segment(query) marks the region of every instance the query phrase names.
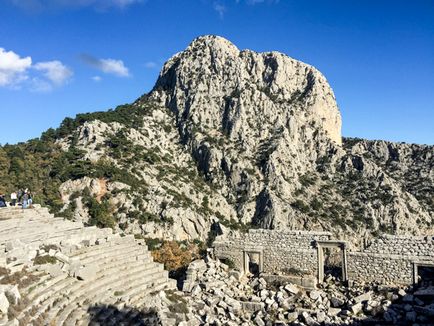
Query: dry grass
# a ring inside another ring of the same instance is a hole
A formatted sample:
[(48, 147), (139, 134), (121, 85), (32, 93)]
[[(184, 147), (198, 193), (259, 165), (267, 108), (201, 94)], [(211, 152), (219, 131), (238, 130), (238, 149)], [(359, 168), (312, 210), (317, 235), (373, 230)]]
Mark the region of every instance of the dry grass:
[(22, 271), (14, 272), (16, 273), (11, 274), (9, 270), (7, 274), (3, 275), (3, 276), (0, 280), (0, 284), (10, 284), (14, 285), (17, 284), (19, 288), (25, 288), (29, 286), (31, 284), (36, 283), (39, 279), (39, 277), (29, 272), (24, 268)]
[(8, 319), (11, 320), (18, 317), (21, 312), (22, 311), (28, 306), (29, 302), (29, 300), (25, 297), (24, 297), (15, 305), (10, 305), (8, 311)]
[(181, 269), (185, 269), (190, 263), (192, 261), (200, 257), (199, 250), (198, 246), (194, 244), (188, 244), (187, 246), (183, 246), (179, 243), (175, 241), (166, 241), (160, 248), (155, 250), (151, 252), (153, 257), (154, 261), (164, 264), (166, 270), (172, 271), (176, 271)]

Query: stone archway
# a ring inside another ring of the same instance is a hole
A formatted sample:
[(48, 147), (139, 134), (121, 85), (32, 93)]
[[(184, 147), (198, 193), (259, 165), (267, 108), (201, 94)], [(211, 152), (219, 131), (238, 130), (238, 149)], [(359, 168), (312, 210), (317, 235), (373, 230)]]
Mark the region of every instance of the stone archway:
[(430, 263), (420, 262), (413, 262), (413, 283), (415, 286), (419, 286), (423, 287), (432, 286), (434, 285), (434, 264)]
[(317, 250), (318, 254), (318, 283), (322, 283), (324, 280), (324, 268), (325, 262), (324, 253), (324, 249), (328, 248), (335, 249), (339, 249), (341, 256), (341, 275), (343, 283), (348, 281), (347, 265), (346, 248), (346, 241), (335, 241), (331, 240), (329, 241), (316, 241)]
[(247, 249), (243, 251), (244, 261), (244, 273), (247, 274), (247, 273), (258, 274), (262, 272), (263, 270), (263, 254), (262, 250), (256, 250), (258, 249), (249, 250)]

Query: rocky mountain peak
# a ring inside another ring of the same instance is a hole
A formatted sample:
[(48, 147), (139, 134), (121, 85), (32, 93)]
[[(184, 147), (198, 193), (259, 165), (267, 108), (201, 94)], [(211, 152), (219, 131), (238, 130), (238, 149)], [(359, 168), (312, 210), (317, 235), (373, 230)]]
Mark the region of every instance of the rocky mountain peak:
[[(283, 126), (291, 122), (292, 126), (313, 125), (336, 144), (341, 144), (341, 118), (332, 89), (323, 75), (314, 67), (277, 52), (258, 53), (250, 50), (241, 51), (229, 41), (221, 37), (208, 35), (197, 38), (183, 51), (172, 57), (164, 66), (152, 94), (154, 98), (171, 108), (178, 116), (182, 129), (190, 129), (192, 123), (207, 129), (222, 130), (234, 138), (242, 137), (245, 133), (243, 129), (251, 127), (245, 122), (251, 122), (264, 133), (271, 133), (276, 127)], [(270, 125), (255, 123), (265, 117)]]
[[(316, 68), (277, 52), (258, 53), (250, 50), (240, 50), (226, 39), (216, 36), (203, 36), (196, 39), (183, 51), (173, 56), (164, 66), (153, 90), (132, 104), (122, 105), (113, 110), (78, 115), (75, 119), (67, 118), (57, 130), (49, 130), (38, 140), (15, 146), (0, 147), (0, 185), (8, 185), (2, 191), (10, 192), (27, 179), (27, 169), (39, 177), (24, 185), (43, 195), (45, 201), (61, 215), (101, 226), (115, 226), (124, 231), (149, 237), (183, 240), (206, 239), (211, 228), (219, 221), (219, 230), (256, 228), (331, 231), (356, 243), (381, 233), (406, 234), (431, 234), (434, 226), (434, 151), (432, 146), (415, 145), (341, 138), (341, 116), (333, 92), (324, 76)], [(21, 169), (32, 161), (32, 168)]]

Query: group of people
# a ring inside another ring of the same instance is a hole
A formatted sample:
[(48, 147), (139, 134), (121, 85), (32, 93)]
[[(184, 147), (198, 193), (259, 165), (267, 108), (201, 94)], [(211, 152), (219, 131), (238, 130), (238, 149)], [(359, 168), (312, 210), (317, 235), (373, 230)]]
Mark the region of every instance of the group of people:
[[(13, 191), (10, 195), (10, 200), (9, 205), (12, 206), (22, 206), (23, 209), (27, 208), (31, 208), (33, 204), (33, 194), (27, 189), (19, 189), (17, 192)], [(6, 197), (4, 194), (0, 194), (0, 207), (7, 207)]]

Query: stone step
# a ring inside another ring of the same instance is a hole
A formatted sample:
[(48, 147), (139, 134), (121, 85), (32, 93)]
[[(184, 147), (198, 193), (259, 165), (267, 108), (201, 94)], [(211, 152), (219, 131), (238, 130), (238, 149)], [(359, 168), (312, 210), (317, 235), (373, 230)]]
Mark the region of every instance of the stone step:
[(36, 293), (31, 292), (28, 297), (31, 303), (19, 314), (18, 320), (22, 319), (31, 311), (33, 307), (38, 307), (39, 311), (43, 310), (44, 311), (49, 307), (50, 303), (45, 304), (48, 299), (54, 301), (56, 298), (56, 293), (61, 292), (59, 291), (76, 282), (74, 278), (67, 277), (67, 273), (61, 275), (50, 280), (50, 284), (47, 288), (43, 286), (37, 289)]
[(95, 245), (90, 247), (86, 247), (78, 249), (71, 253), (70, 257), (76, 257), (80, 256), (81, 259), (84, 258), (84, 255), (97, 255), (108, 248), (113, 247), (117, 245), (131, 245), (136, 243), (132, 241), (133, 238), (132, 238), (128, 236), (124, 237), (117, 238), (116, 241), (108, 241), (104, 243)]
[(48, 218), (52, 219), (56, 218), (60, 218), (64, 219), (64, 217), (55, 217), (51, 214), (46, 211), (41, 210), (37, 209), (22, 209), (20, 208), (18, 209), (5, 210), (1, 211), (0, 209), (0, 216), (6, 217), (9, 216), (17, 216), (17, 220), (19, 220), (21, 216), (22, 217), (38, 219)]
[(110, 272), (116, 272), (123, 267), (128, 264), (129, 268), (135, 268), (133, 267), (149, 264), (154, 264), (152, 257), (143, 255), (133, 256), (126, 256), (122, 258), (110, 261), (107, 262), (100, 266), (98, 271), (92, 279), (96, 279), (101, 278), (108, 274)]
[(130, 320), (134, 318), (136, 314), (140, 311), (149, 295), (155, 292), (156, 293), (162, 290), (170, 289), (174, 289), (171, 286), (171, 282), (166, 280), (164, 281), (160, 281), (154, 284), (154, 286), (146, 290), (141, 293), (141, 300), (138, 301), (134, 303), (129, 303), (128, 306), (130, 307), (130, 311), (126, 314), (125, 315), (125, 320)]
[[(119, 305), (119, 300), (122, 300), (123, 296), (117, 297), (112, 296), (106, 297), (103, 292), (99, 296), (92, 299), (92, 303), (103, 303), (100, 305), (104, 305), (118, 306), (122, 309), (125, 305), (125, 303)], [(162, 279), (160, 272), (156, 272), (151, 275), (147, 277), (147, 282), (142, 282), (141, 287), (142, 291), (148, 291), (152, 290), (153, 291), (152, 287), (156, 284), (160, 284), (165, 282), (166, 280)], [(81, 320), (86, 319), (87, 307), (78, 307), (78, 309), (73, 310), (70, 314), (66, 320), (70, 324), (74, 325)]]
[(36, 289), (45, 284), (51, 279), (52, 279), (52, 276), (44, 271), (37, 272), (39, 271), (34, 271), (33, 270), (32, 275), (39, 277), (38, 282), (29, 284), (27, 287), (20, 289), (20, 293), (23, 294), (25, 294), (27, 296)]
[[(76, 321), (77, 325), (87, 325), (90, 321), (90, 316), (88, 315), (87, 308), (83, 308), (75, 311), (71, 317), (71, 321)], [(155, 281), (151, 282), (145, 282), (146, 286), (142, 287), (143, 291), (147, 293), (145, 295), (151, 293), (155, 290), (158, 291), (164, 287), (167, 280), (160, 278), (162, 277), (157, 276)], [(103, 310), (105, 305), (109, 305), (118, 306), (119, 309), (124, 309), (127, 303), (122, 301), (122, 304), (116, 304), (118, 299), (116, 298), (112, 298), (105, 301), (101, 306), (100, 311)], [(102, 321), (101, 325), (107, 325), (103, 322), (106, 320), (102, 319), (99, 321)], [(107, 315), (105, 319), (110, 318), (110, 315)], [(152, 287), (152, 285), (156, 285), (156, 288)], [(133, 306), (132, 308), (129, 304), (128, 306), (133, 310)], [(99, 314), (96, 312), (96, 316)]]
[[(77, 305), (81, 304), (85, 301), (95, 302), (102, 301), (105, 297), (113, 295), (115, 291), (120, 290), (127, 284), (137, 279), (141, 279), (145, 282), (152, 277), (153, 273), (160, 273), (160, 265), (156, 266), (146, 266), (145, 270), (142, 265), (141, 267), (132, 269), (128, 266), (126, 266), (127, 273), (115, 275), (115, 277), (99, 279), (102, 283), (96, 281), (91, 285), (83, 286), (78, 290), (73, 292), (68, 298), (61, 301), (56, 308), (51, 310), (49, 316), (54, 318), (61, 309), (61, 315), (54, 319), (61, 326), (63, 322), (73, 310), (77, 308)], [(122, 274), (122, 278), (115, 281), (114, 279), (119, 277)], [(97, 301), (91, 300), (98, 297)]]
[[(65, 273), (51, 280), (47, 285), (47, 287), (41, 288), (35, 293), (29, 297), (34, 304), (38, 304), (43, 305), (42, 310), (45, 311), (51, 304), (54, 300), (56, 296), (55, 293), (61, 292), (64, 293), (68, 292), (68, 287), (72, 285), (81, 286), (81, 282), (80, 282), (74, 278), (70, 277)], [(114, 266), (109, 264), (100, 266), (100, 270), (98, 272), (95, 276), (96, 278), (100, 278), (104, 277), (104, 273), (108, 273), (112, 269), (119, 268), (117, 267), (127, 265), (130, 267), (138, 266), (142, 264), (147, 264), (152, 262), (151, 258), (147, 260), (138, 261), (132, 257), (126, 257), (123, 259), (119, 259)]]
[[(104, 272), (109, 273), (113, 269), (118, 268), (120, 264), (113, 268), (109, 268), (104, 271), (100, 271), (97, 276), (97, 280), (93, 280), (89, 282), (78, 281), (74, 278), (69, 278), (75, 281), (71, 283), (69, 283), (57, 292), (62, 292), (63, 297), (64, 296), (79, 290), (79, 289), (90, 285), (89, 283), (93, 285), (97, 284), (102, 280), (106, 279)], [(56, 295), (50, 295), (45, 299), (49, 299), (43, 302), (43, 307), (39, 310), (42, 312), (46, 310), (55, 300)], [(125, 269), (129, 268), (134, 271), (134, 268), (138, 266), (140, 267), (143, 263), (139, 262), (135, 262), (134, 264), (130, 263), (131, 264), (123, 264), (123, 269), (117, 269), (116, 272), (120, 272)], [(108, 275), (113, 275), (108, 279), (110, 282), (120, 274), (116, 274), (111, 273)]]
[(59, 244), (63, 242), (71, 242), (77, 244), (85, 240), (95, 239), (99, 237), (94, 233), (99, 231), (87, 230), (84, 228), (78, 228), (76, 229), (69, 229), (58, 231), (60, 230), (53, 230), (42, 233), (33, 234), (33, 236), (25, 238), (23, 237), (20, 238), (21, 242), (28, 245), (33, 245), (33, 247), (41, 245), (42, 243), (47, 244)]
[(76, 258), (80, 258), (80, 263), (83, 265), (90, 264), (94, 262), (100, 264), (103, 262), (109, 262), (119, 258), (119, 256), (137, 255), (141, 254), (145, 254), (149, 255), (149, 252), (145, 250), (141, 247), (135, 246), (128, 246), (121, 248), (113, 247), (113, 249), (109, 251), (103, 252), (98, 255), (87, 256), (86, 258), (82, 259), (79, 257), (73, 257)]
[[(60, 227), (64, 228), (79, 227), (84, 227), (83, 223), (73, 222), (59, 218), (54, 218), (52, 219), (50, 218), (45, 220), (25, 220), (15, 221), (14, 220), (15, 224), (9, 226), (5, 225), (1, 225), (4, 227), (2, 233), (6, 231), (9, 233), (15, 231), (19, 232), (25, 230), (30, 230), (32, 231), (37, 230), (36, 227), (54, 228), (58, 228)], [(5, 223), (0, 223), (3, 224)]]
[(65, 236), (69, 233), (78, 233), (85, 229), (82, 227), (68, 227), (61, 228), (40, 228), (37, 232), (27, 233), (19, 233), (21, 232), (7, 234), (9, 235), (0, 238), (0, 242), (5, 242), (10, 241), (14, 239), (18, 239), (24, 243), (30, 243), (39, 240), (43, 240), (46, 238), (50, 237), (52, 238)]
[(78, 244), (79, 243), (84, 240), (89, 240), (93, 239), (95, 240), (100, 237), (106, 235), (103, 233), (101, 233), (99, 229), (94, 230), (90, 230), (86, 228), (80, 228), (76, 230), (68, 230), (56, 235), (50, 235), (46, 240), (45, 238), (44, 242), (50, 242), (50, 241), (58, 243), (63, 242), (67, 242), (74, 239), (74, 243)]
[[(124, 293), (123, 296), (129, 298), (129, 300), (136, 295), (141, 291), (140, 285), (143, 284), (140, 282), (135, 282), (137, 283), (132, 283), (128, 284), (128, 287), (126, 288)], [(161, 277), (159, 278), (166, 280), (168, 279), (168, 272), (163, 269), (161, 269)]]
[[(95, 250), (89, 250), (83, 254), (77, 255), (72, 255), (71, 258), (74, 259), (78, 259), (83, 262), (93, 261), (98, 259), (102, 257), (106, 257), (112, 255), (114, 255), (119, 252), (127, 252), (131, 250), (139, 250), (143, 252), (148, 252), (146, 247), (142, 246), (138, 246), (134, 243), (126, 243), (122, 244), (107, 246), (103, 248), (95, 248)], [(87, 248), (93, 248), (92, 246)]]
[(41, 296), (43, 292), (50, 292), (53, 287), (54, 287), (62, 281), (68, 278), (68, 274), (66, 273), (62, 273), (61, 275), (54, 277), (51, 278), (44, 283), (39, 286), (34, 290), (27, 294), (28, 299), (33, 302), (34, 301), (40, 296)]
[[(139, 307), (144, 298), (144, 293), (139, 290), (140, 289), (136, 289), (129, 292), (129, 304), (130, 306)], [(175, 289), (176, 287), (176, 279), (173, 283), (172, 279), (168, 278), (168, 273), (166, 270), (164, 276), (164, 281), (166, 282), (167, 286), (167, 288), (171, 289)]]

